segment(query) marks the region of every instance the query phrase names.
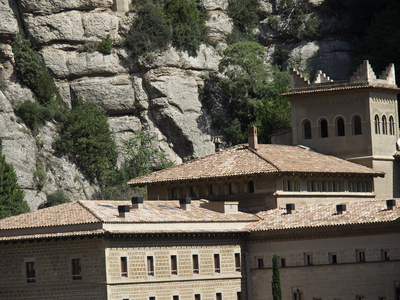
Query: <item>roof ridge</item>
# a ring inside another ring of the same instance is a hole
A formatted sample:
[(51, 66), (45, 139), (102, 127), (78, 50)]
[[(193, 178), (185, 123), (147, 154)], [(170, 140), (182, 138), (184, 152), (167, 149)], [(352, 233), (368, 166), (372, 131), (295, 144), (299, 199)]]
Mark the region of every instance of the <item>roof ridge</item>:
[(77, 203), (79, 204), (90, 213), (101, 222), (103, 222), (102, 218), (100, 217), (93, 211), (82, 203), (82, 200), (78, 200)]
[(275, 167), (277, 171), (283, 171), (279, 168), (273, 163), (264, 157), (262, 156), (258, 153), (257, 152), (254, 148), (253, 150), (249, 145), (248, 148), (251, 152), (255, 154), (263, 160), (270, 164), (274, 167)]

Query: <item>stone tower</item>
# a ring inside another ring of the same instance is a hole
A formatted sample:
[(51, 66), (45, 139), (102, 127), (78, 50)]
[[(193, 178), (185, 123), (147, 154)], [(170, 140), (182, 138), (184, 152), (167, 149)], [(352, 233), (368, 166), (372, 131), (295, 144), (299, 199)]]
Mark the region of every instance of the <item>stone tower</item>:
[(318, 152), (339, 157), (385, 172), (385, 178), (376, 179), (374, 183), (377, 198), (391, 198), (399, 195), (399, 191), (395, 190), (394, 182), (398, 181), (396, 162), (395, 158), (397, 149), (396, 144), (399, 135), (398, 130), (398, 116), (397, 95), (400, 91), (395, 82), (394, 64), (389, 65), (383, 73), (377, 78), (368, 61), (364, 61), (348, 81), (334, 81), (320, 71), (316, 75), (315, 80), (311, 83), (295, 70), (291, 68), (291, 91), (285, 95), (291, 99), (292, 119), (292, 135), (294, 145), (305, 145), (314, 149)]

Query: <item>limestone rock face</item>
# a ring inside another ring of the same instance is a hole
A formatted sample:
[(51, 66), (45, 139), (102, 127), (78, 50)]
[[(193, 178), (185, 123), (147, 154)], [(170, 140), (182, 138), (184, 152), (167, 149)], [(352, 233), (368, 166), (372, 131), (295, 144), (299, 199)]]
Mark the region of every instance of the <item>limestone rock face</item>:
[(82, 43), (92, 41), (99, 41), (104, 38), (109, 34), (113, 36), (117, 35), (118, 23), (118, 17), (107, 13), (84, 13), (77, 11), (67, 11), (49, 15), (42, 15), (24, 14), (24, 22), (26, 25), (30, 36), (36, 44), (41, 44), (67, 41), (72, 42), (77, 42)]
[(96, 104), (98, 106), (103, 108), (109, 115), (122, 114), (127, 114), (132, 113), (135, 109), (134, 105), (135, 99), (135, 92), (132, 86), (132, 83), (128, 75), (118, 75), (120, 76), (106, 77), (99, 77), (81, 78), (70, 83), (71, 93), (71, 98), (76, 100), (76, 99), (81, 98), (85, 101)]
[(98, 52), (90, 53), (80, 53), (73, 51), (65, 51), (57, 49), (46, 48), (41, 51), (41, 54), (45, 64), (50, 70), (56, 78), (62, 79), (69, 78), (76, 78), (86, 76), (107, 76), (116, 75), (127, 71), (120, 65), (119, 57), (115, 54), (107, 55)]
[(0, 40), (14, 40), (17, 35), (19, 31), (18, 24), (16, 19), (11, 9), (8, 5), (8, 1), (6, 2), (5, 0), (1, 0), (0, 3), (0, 18), (1, 22), (0, 31)]
[(62, 0), (58, 1), (50, 0), (20, 0), (20, 4), (23, 12), (27, 13), (25, 12), (40, 14), (50, 14), (68, 10), (92, 10), (100, 7), (107, 8), (111, 8), (114, 0)]
[(150, 100), (150, 110), (155, 121), (162, 133), (169, 138), (169, 140), (173, 145), (173, 150), (181, 157), (185, 160), (200, 156), (213, 151), (214, 147), (210, 135), (210, 119), (203, 109), (197, 95), (197, 91), (198, 87), (195, 79), (187, 75), (185, 71), (179, 69), (169, 68), (160, 68), (147, 72), (144, 78), (144, 83), (149, 94)]

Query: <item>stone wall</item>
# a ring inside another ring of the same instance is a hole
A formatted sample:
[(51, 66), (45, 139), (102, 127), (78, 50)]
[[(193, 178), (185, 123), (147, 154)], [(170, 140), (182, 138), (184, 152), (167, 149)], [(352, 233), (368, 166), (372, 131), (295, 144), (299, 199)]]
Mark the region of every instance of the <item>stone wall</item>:
[[(292, 299), (294, 292), (298, 289), (302, 291), (304, 299), (356, 299), (356, 295), (363, 296), (367, 299), (377, 299), (381, 297), (388, 299), (395, 299), (395, 286), (399, 284), (400, 268), (400, 248), (398, 241), (400, 237), (398, 233), (388, 235), (381, 235), (361, 237), (347, 237), (326, 239), (254, 242), (248, 244), (247, 249), (251, 256), (251, 276), (252, 292), (249, 299), (256, 300), (265, 299), (265, 295), (272, 295), (271, 285), (264, 283), (272, 281), (272, 256), (275, 252), (280, 258), (284, 258), (286, 266), (280, 268), (283, 299)], [(365, 262), (358, 261), (357, 251), (365, 251)], [(312, 255), (312, 265), (306, 265), (305, 255)], [(383, 251), (388, 251), (390, 260), (383, 261)], [(258, 268), (258, 258), (264, 259), (264, 268)], [(336, 255), (337, 263), (331, 263), (330, 254)]]
[[(97, 238), (92, 239), (66, 240), (49, 241), (51, 242), (42, 241), (30, 243), (22, 243), (1, 245), (0, 250), (0, 299), (106, 299), (105, 272), (105, 260), (102, 240)], [(72, 280), (72, 259), (81, 258), (82, 268), (82, 280)], [(27, 283), (26, 264), (29, 261), (35, 261), (35, 268), (36, 282)]]

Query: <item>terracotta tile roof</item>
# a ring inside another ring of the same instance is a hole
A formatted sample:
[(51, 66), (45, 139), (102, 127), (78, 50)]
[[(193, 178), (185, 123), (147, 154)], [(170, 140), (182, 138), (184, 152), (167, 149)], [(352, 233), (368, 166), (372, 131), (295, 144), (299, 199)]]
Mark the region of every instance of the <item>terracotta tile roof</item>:
[(260, 144), (257, 151), (250, 149), (246, 144), (235, 146), (219, 152), (212, 154), (166, 169), (162, 170), (140, 177), (131, 180), (127, 183), (132, 186), (145, 185), (150, 183), (187, 180), (224, 177), (257, 174), (280, 173), (284, 172), (301, 173), (334, 173), (361, 174), (373, 176), (383, 176), (383, 173), (369, 168), (334, 157), (325, 155), (300, 147), (281, 145)]
[(99, 223), (101, 221), (78, 202), (73, 202), (55, 206), (53, 207), (43, 209), (28, 213), (18, 215), (0, 220), (0, 236), (2, 231), (11, 229), (45, 227), (56, 226), (71, 225), (95, 223)]
[(78, 231), (66, 232), (50, 233), (28, 234), (20, 235), (4, 236), (0, 236), (0, 242), (15, 241), (27, 240), (31, 240), (55, 238), (64, 238), (68, 237), (69, 238), (79, 236), (90, 236), (103, 235), (106, 231), (102, 229), (98, 229), (96, 230)]
[(252, 214), (242, 212), (226, 214), (214, 211), (201, 207), (203, 200), (192, 201), (190, 211), (180, 209), (179, 201), (168, 200), (162, 201), (144, 201), (143, 208), (139, 210), (131, 208), (130, 212), (126, 214), (125, 218), (119, 218), (118, 207), (120, 205), (131, 205), (130, 201), (111, 201), (79, 201), (97, 216), (104, 222), (133, 223), (169, 223), (192, 222), (249, 222), (259, 220), (259, 218)]
[(392, 210), (387, 210), (385, 200), (374, 200), (372, 201), (354, 201), (342, 203), (346, 205), (346, 211), (341, 214), (336, 214), (336, 204), (328, 204), (300, 205), (296, 206), (292, 214), (287, 214), (286, 208), (280, 208), (261, 212), (256, 214), (262, 219), (246, 227), (251, 231), (261, 231), (282, 230), (294, 228), (303, 228), (333, 226), (339, 225), (362, 224), (386, 222), (390, 222), (395, 221), (400, 222), (400, 201), (397, 199), (397, 206)]

